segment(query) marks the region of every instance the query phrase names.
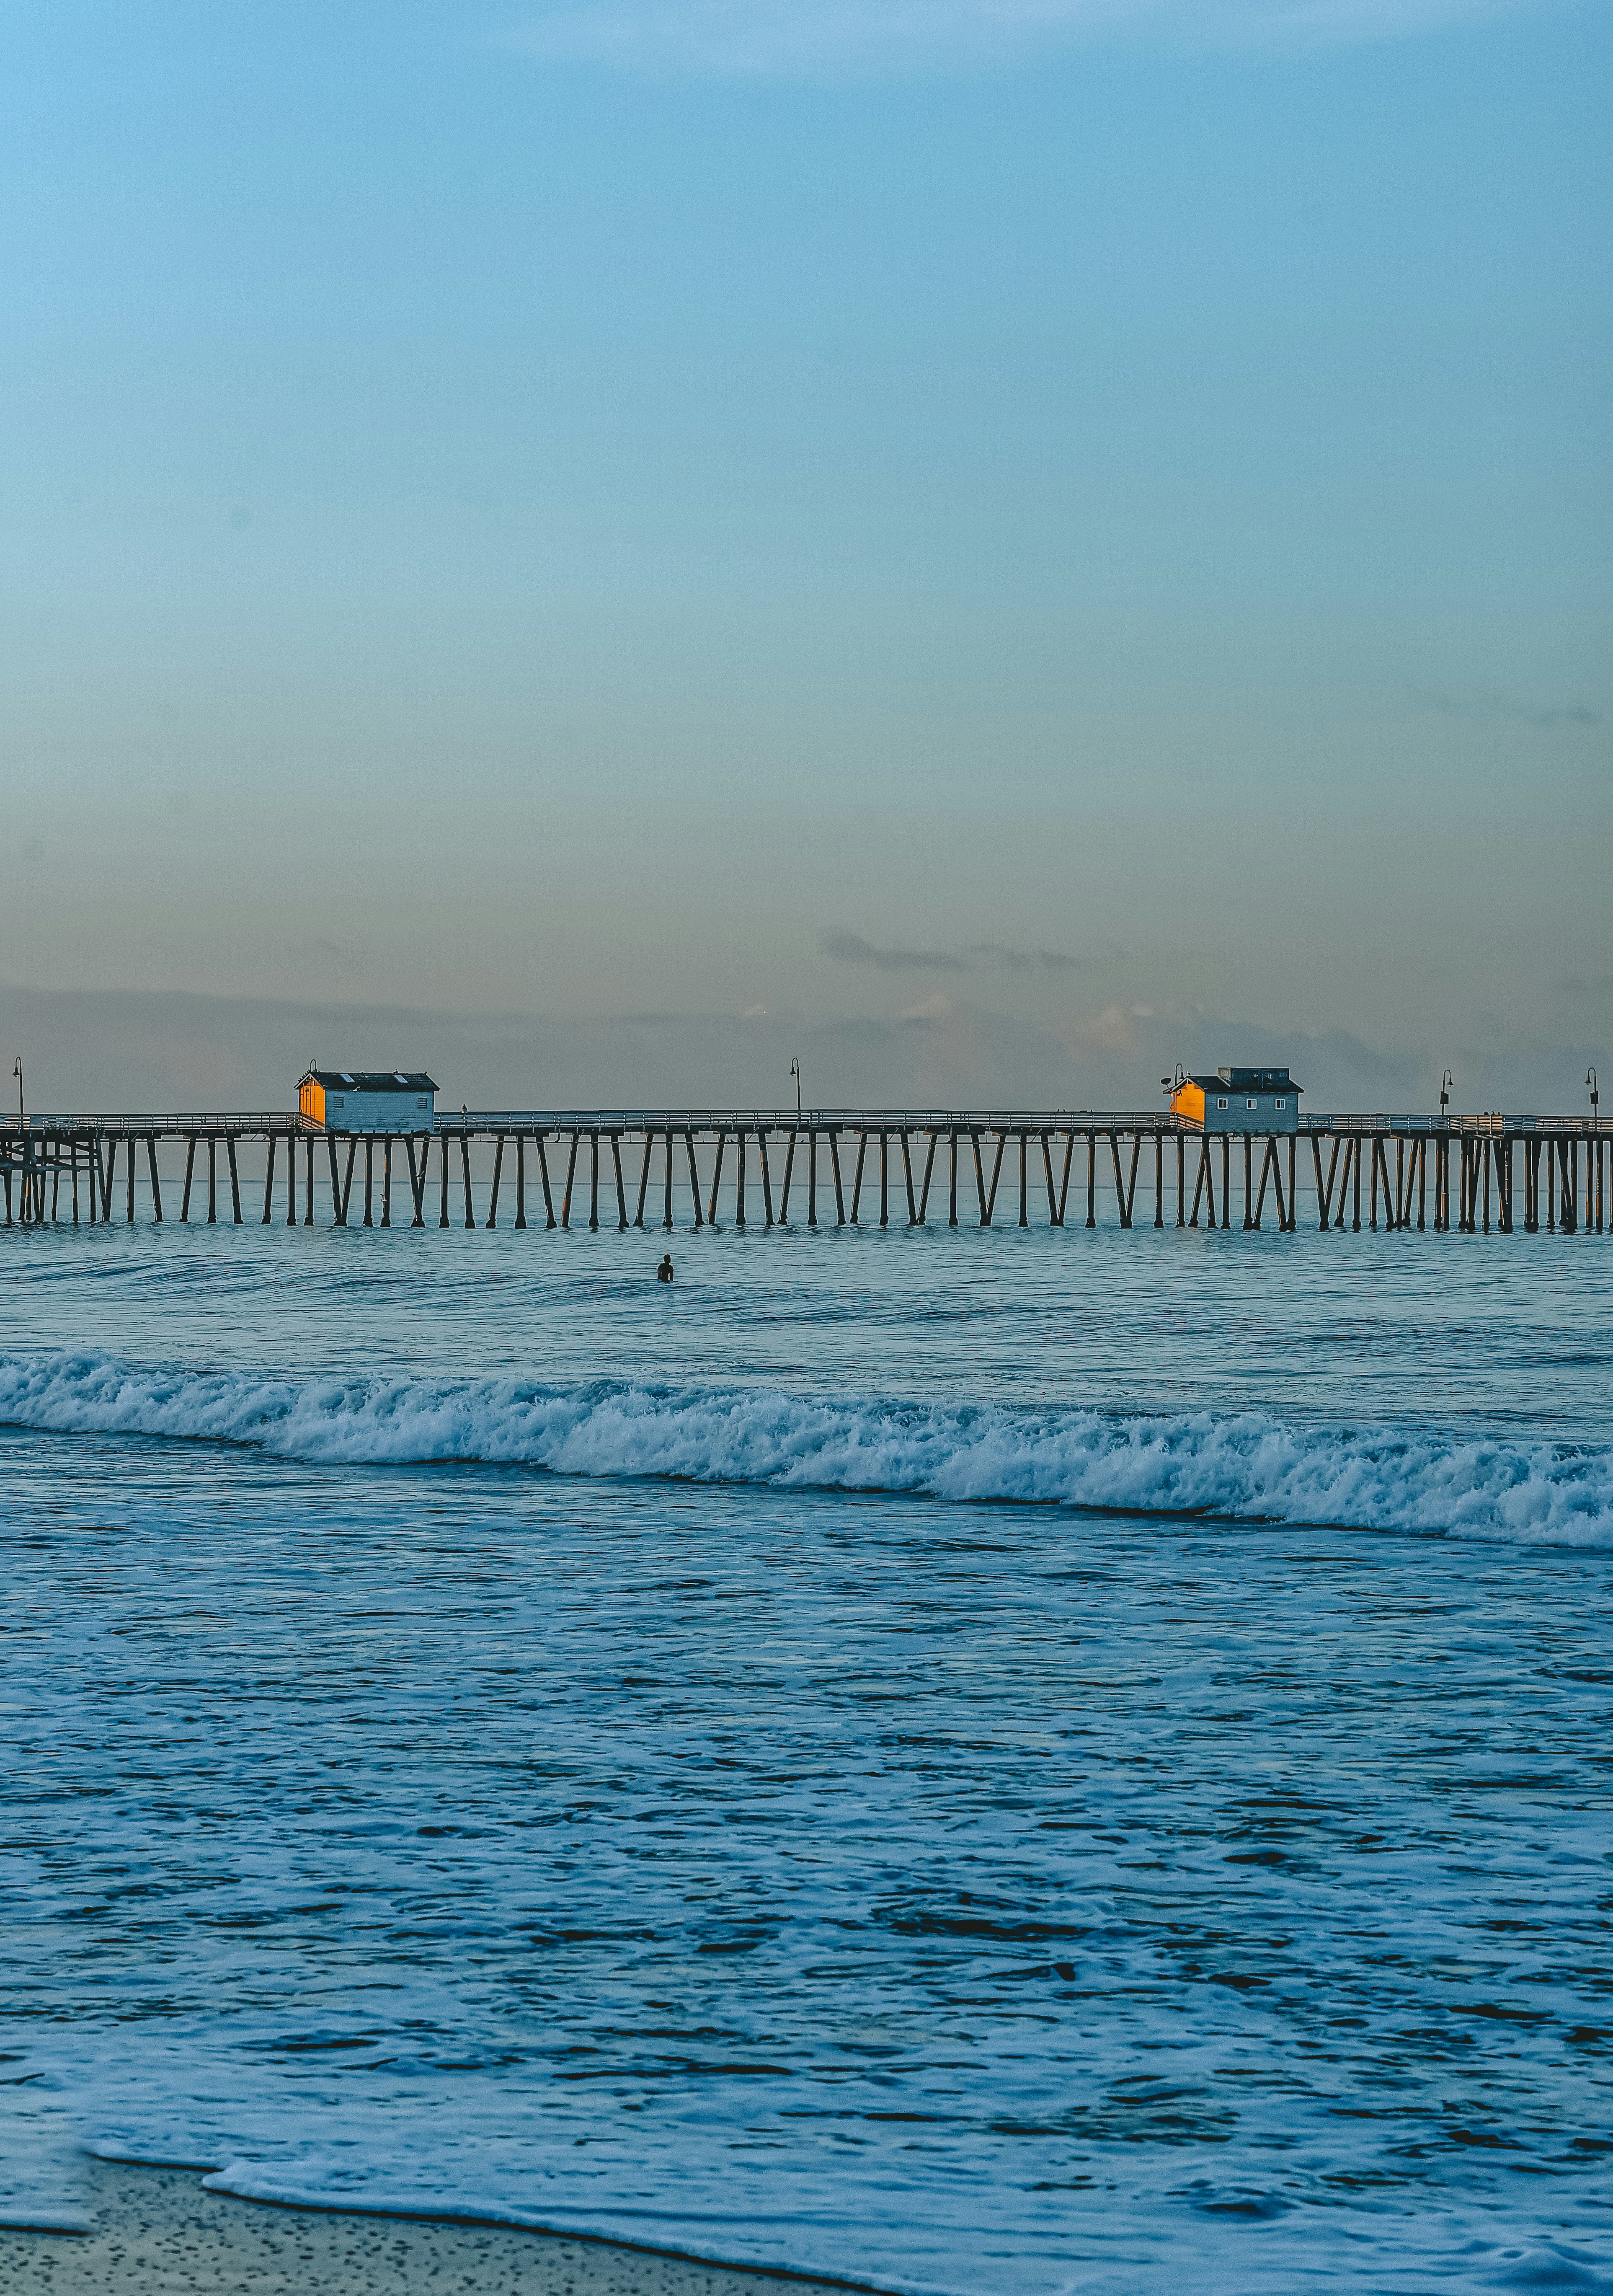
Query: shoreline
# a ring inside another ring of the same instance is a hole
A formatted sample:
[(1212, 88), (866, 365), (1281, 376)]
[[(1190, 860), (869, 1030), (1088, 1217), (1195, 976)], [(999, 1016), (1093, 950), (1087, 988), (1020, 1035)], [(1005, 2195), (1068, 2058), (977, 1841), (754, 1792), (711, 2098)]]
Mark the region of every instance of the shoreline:
[(340, 2290), (342, 2296), (839, 2296), (865, 2284), (793, 2273), (701, 2262), (675, 2252), (593, 2236), (532, 2230), (473, 2218), (410, 2215), (242, 2198), (206, 2187), (207, 2169), (151, 2166), (86, 2156), (72, 2204), (83, 2230), (0, 2227), (0, 2278), (10, 2296), (119, 2296), (133, 2284), (150, 2296), (233, 2296), (249, 2286), (256, 2296), (307, 2296), (315, 2289)]

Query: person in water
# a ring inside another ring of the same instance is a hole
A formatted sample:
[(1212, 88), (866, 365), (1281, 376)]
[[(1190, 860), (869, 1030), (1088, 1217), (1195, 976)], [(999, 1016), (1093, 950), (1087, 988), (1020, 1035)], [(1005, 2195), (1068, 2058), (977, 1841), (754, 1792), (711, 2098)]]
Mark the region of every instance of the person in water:
[(674, 1267), (670, 1254), (667, 1252), (656, 1270), (657, 1281), (670, 1284), (674, 1280)]

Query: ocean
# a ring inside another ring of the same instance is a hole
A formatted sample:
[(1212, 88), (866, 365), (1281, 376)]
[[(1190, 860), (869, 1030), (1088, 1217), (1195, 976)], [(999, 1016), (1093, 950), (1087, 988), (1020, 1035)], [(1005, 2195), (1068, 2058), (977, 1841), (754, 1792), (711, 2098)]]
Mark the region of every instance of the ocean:
[(927, 2296), (1322, 2289), (1613, 2289), (1613, 1240), (1594, 1237), (978, 1229), (572, 1234), (113, 1226), (0, 1235), (0, 1490), (4, 1516), (1, 2221), (70, 2225), (76, 2152), (201, 2166), (232, 2193), (553, 2226)]

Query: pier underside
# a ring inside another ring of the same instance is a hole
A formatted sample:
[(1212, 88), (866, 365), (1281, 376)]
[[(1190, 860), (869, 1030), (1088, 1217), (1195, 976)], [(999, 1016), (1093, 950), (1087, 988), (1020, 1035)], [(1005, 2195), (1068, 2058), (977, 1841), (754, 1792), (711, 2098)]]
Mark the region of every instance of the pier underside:
[(1284, 1135), (1208, 1133), (1153, 1112), (751, 1111), (479, 1112), (438, 1119), (433, 1131), (394, 1134), (332, 1132), (291, 1114), (40, 1117), (0, 1131), (0, 1185), (5, 1226), (153, 1221), (430, 1227), (684, 1227), (1103, 1226), (1291, 1231), (1303, 1221), (1324, 1230), (1603, 1233), (1609, 1136), (1591, 1119), (1535, 1117), (1312, 1116)]

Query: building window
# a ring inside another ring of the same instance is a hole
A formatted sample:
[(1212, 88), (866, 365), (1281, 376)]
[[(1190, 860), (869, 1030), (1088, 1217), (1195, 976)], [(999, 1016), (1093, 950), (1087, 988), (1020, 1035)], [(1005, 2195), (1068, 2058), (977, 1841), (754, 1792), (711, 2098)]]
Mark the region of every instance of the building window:
[(330, 1103), (332, 1107), (340, 1108), (345, 1107), (345, 1095), (332, 1095), (330, 1098)]
[(1229, 1104), (1228, 1100), (1224, 1097), (1220, 1097), (1217, 1102), (1217, 1108), (1224, 1111), (1227, 1109)]
[(423, 1111), (428, 1109), (428, 1099), (423, 1095), (417, 1098), (417, 1110)]
[(1280, 1097), (1275, 1100), (1274, 1104), (1276, 1110), (1281, 1111), (1284, 1108), (1285, 1103), (1283, 1098)]
[(1253, 1098), (1249, 1098), (1247, 1103), (1248, 1109), (1252, 1111), (1257, 1108), (1257, 1101)]

